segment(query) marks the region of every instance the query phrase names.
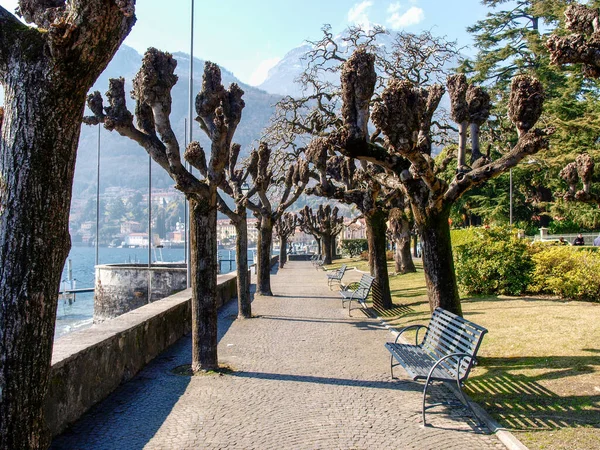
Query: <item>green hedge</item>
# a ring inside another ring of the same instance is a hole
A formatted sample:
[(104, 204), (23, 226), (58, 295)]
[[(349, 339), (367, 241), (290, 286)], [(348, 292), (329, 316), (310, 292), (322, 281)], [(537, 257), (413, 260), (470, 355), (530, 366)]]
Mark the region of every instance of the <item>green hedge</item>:
[(532, 258), (535, 265), (532, 282), (529, 288), (530, 292), (536, 294), (551, 294), (567, 299), (591, 301), (600, 302), (600, 254), (593, 248), (562, 246), (547, 246), (533, 245), (532, 250)]
[(528, 241), (517, 237), (516, 233), (505, 227), (494, 227), (489, 229), (481, 228), (470, 229), (473, 234), (462, 236), (466, 243), (454, 247), (455, 267), (459, 289), (466, 294), (483, 294), (487, 295), (496, 294), (518, 295), (525, 292), (531, 280), (534, 267), (529, 249)]

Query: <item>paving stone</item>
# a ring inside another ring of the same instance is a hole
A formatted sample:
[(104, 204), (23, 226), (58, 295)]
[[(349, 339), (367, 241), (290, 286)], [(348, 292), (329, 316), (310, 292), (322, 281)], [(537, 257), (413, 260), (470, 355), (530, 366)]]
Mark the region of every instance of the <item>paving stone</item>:
[[(389, 355), (383, 344), (392, 337), (381, 324), (356, 310), (351, 318), (342, 306), (337, 294), (328, 289), (324, 272), (315, 270), (309, 262), (288, 262), (285, 268), (272, 277), (273, 297), (256, 297), (252, 305), (255, 318), (236, 322), (236, 303), (230, 303), (219, 314), (219, 360), (233, 369), (232, 374), (190, 377), (174, 375), (171, 369), (190, 362), (191, 340), (185, 337), (157, 358), (128, 383), (123, 385), (65, 432), (54, 440), (52, 449), (178, 449), (381, 449), (385, 448), (418, 449), (504, 449), (503, 445), (493, 436), (480, 431), (466, 412), (437, 408), (428, 412), (428, 421), (434, 426), (423, 428), (420, 418), (422, 385), (406, 379), (392, 380), (389, 375)], [(443, 386), (436, 386), (431, 392), (438, 399), (452, 397), (452, 393)], [(360, 274), (350, 272), (349, 277), (360, 278)]]

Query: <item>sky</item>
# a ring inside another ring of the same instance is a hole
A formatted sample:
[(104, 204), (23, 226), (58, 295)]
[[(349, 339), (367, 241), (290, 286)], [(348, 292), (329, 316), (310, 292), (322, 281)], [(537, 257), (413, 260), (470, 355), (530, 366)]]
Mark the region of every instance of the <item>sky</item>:
[[(125, 42), (142, 54), (150, 46), (171, 52), (190, 52), (190, 29), (191, 5), (194, 1), (194, 56), (215, 62), (232, 72), (240, 80), (251, 85), (258, 85), (264, 80), (269, 70), (290, 50), (301, 45), (307, 40), (318, 40), (321, 35), (320, 29), (325, 24), (330, 24), (334, 33), (339, 33), (350, 25), (359, 24), (367, 27), (377, 23), (391, 30), (404, 30), (410, 32), (429, 30), (435, 35), (445, 36), (450, 40), (457, 40), (460, 47), (466, 46), (462, 53), (473, 54), (471, 38), (465, 28), (486, 16), (487, 9), (481, 5), (479, 0), (367, 0), (363, 1), (343, 0), (222, 0), (217, 2), (198, 0), (137, 0), (136, 11), (137, 23)], [(0, 0), (0, 4), (11, 13), (15, 8), (18, 0)]]

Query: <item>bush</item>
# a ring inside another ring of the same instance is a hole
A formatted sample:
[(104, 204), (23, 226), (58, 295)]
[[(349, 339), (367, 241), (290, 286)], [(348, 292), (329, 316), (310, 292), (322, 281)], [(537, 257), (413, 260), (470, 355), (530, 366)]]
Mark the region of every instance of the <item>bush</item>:
[(533, 264), (531, 256), (528, 250), (528, 241), (518, 238), (515, 232), (506, 227), (494, 227), (489, 229), (481, 228), (473, 229), (474, 236), (467, 243), (454, 247), (454, 255), (457, 280), (460, 290), (468, 294), (497, 294), (518, 295), (524, 292), (530, 283), (533, 270)]
[(342, 240), (341, 243), (342, 252), (350, 257), (355, 257), (359, 255), (368, 249), (368, 243), (366, 239), (349, 239), (345, 240)]
[(451, 242), (453, 247), (455, 247), (469, 243), (478, 240), (478, 230), (482, 229), (479, 227), (468, 227), (470, 228), (452, 229), (451, 232)]
[(532, 258), (535, 264), (535, 268), (532, 281), (529, 287), (530, 292), (540, 294), (553, 294), (565, 299), (593, 301), (600, 301), (600, 255), (590, 249), (583, 249), (575, 247), (535, 245)]

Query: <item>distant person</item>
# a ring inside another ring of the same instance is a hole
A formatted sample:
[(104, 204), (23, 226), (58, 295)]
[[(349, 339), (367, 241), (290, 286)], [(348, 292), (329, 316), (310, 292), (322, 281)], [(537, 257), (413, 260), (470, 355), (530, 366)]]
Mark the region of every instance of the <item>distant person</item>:
[(593, 244), (595, 246), (600, 246), (600, 234), (598, 237), (594, 239)]
[(558, 243), (560, 245), (568, 245), (568, 242), (563, 238), (565, 237), (560, 237)]
[(574, 240), (572, 244), (574, 246), (584, 246), (585, 244), (584, 239), (581, 233), (579, 233), (577, 237)]

